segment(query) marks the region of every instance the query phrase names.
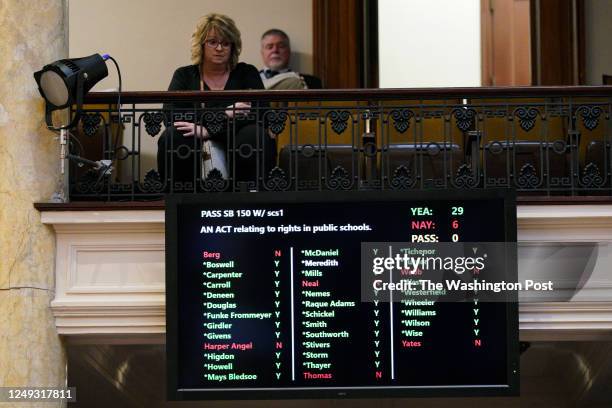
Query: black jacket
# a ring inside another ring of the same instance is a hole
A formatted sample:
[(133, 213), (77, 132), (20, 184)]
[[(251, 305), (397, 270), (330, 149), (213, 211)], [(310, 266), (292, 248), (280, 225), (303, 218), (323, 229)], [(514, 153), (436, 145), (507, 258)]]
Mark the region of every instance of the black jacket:
[[(238, 101), (229, 99), (227, 100), (206, 102), (204, 107), (201, 102), (183, 102), (167, 103), (163, 105), (166, 121), (166, 127), (170, 126), (175, 121), (193, 121), (194, 113), (196, 122), (205, 126), (212, 138), (224, 139), (229, 126), (232, 122), (223, 113), (226, 107)], [(231, 71), (224, 90), (235, 90), (264, 89), (258, 70), (254, 66), (244, 63), (238, 63), (235, 68)], [(175, 71), (167, 91), (200, 91), (200, 72), (197, 65), (189, 65), (179, 68)], [(255, 118), (235, 119), (237, 130), (248, 124), (255, 123)], [(252, 113), (256, 112), (255, 107), (268, 108), (270, 104), (252, 101)], [(204, 90), (210, 90), (208, 86), (204, 83)], [(259, 111), (260, 117), (264, 115), (265, 111)]]
[(317, 77), (310, 75), (300, 73), (309, 89), (321, 89), (323, 88), (321, 79)]

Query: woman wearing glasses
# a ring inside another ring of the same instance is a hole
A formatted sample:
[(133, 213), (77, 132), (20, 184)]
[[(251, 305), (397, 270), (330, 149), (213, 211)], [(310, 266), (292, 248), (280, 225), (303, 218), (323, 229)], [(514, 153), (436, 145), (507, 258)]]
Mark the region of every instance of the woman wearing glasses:
[[(258, 162), (260, 171), (266, 172), (274, 165), (276, 148), (274, 142), (263, 128), (256, 125), (255, 120), (256, 106), (250, 102), (226, 100), (201, 103), (176, 103), (164, 105), (167, 128), (158, 141), (158, 169), (163, 181), (170, 179), (182, 183), (198, 183), (201, 176), (200, 152), (203, 141), (215, 141), (231, 153), (229, 165), (230, 173), (235, 164), (235, 181), (255, 181)], [(258, 70), (254, 66), (238, 62), (242, 44), (239, 30), (232, 19), (220, 14), (209, 14), (200, 19), (192, 36), (191, 45), (191, 57), (193, 64), (176, 69), (168, 89), (170, 91), (193, 90), (210, 91), (264, 89)], [(259, 118), (263, 117), (265, 105), (259, 103)]]

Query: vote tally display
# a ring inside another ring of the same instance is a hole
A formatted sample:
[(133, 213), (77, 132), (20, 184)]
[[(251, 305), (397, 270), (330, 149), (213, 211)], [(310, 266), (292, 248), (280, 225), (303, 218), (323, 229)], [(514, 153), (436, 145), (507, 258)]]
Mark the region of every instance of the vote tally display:
[(168, 196), (166, 203), (166, 255), (168, 398), (174, 400), (203, 399), (308, 398), (517, 395), (519, 379), (518, 325), (516, 291), (508, 290), (516, 280), (516, 203), (511, 192), (494, 190), (477, 192), (359, 192), (259, 193)]

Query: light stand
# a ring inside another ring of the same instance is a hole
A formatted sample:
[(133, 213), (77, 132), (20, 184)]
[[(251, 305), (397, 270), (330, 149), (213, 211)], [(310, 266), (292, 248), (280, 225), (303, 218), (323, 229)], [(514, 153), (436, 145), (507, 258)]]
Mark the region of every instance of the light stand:
[[(52, 201), (61, 202), (68, 202), (69, 175), (66, 171), (66, 161), (75, 160), (81, 165), (86, 164), (94, 165), (97, 170), (102, 170), (100, 178), (109, 173), (112, 169), (108, 160), (103, 160), (95, 162), (70, 154), (67, 150), (69, 143), (70, 130), (76, 126), (80, 118), (82, 112), (84, 96), (94, 85), (108, 75), (105, 61), (111, 58), (119, 72), (119, 67), (114, 59), (107, 54), (95, 54), (82, 58), (60, 60), (44, 66), (42, 70), (35, 72), (34, 77), (38, 85), (40, 94), (45, 100), (45, 119), (48, 129), (59, 132), (60, 158), (60, 184), (57, 192), (53, 194)], [(71, 108), (76, 105), (74, 113), (68, 124), (57, 127), (53, 125), (52, 113), (58, 109)], [(121, 79), (119, 91), (121, 91)]]

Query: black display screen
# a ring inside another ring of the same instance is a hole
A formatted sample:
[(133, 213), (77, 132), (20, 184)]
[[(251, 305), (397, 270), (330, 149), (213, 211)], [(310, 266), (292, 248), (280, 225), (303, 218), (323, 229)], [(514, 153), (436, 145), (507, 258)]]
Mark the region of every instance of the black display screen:
[[(364, 298), (363, 255), (365, 243), (389, 243), (408, 242), (425, 247), (445, 242), (516, 243), (516, 206), (513, 195), (506, 191), (481, 192), (346, 192), (217, 194), (197, 196), (168, 196), (166, 203), (166, 246), (168, 399), (324, 398), (343, 397), (514, 395), (518, 394), (518, 315), (514, 296), (508, 301), (478, 301), (478, 293), (460, 301), (413, 292), (398, 293), (393, 301), (387, 298)], [(505, 279), (516, 280), (515, 259), (504, 273)]]

